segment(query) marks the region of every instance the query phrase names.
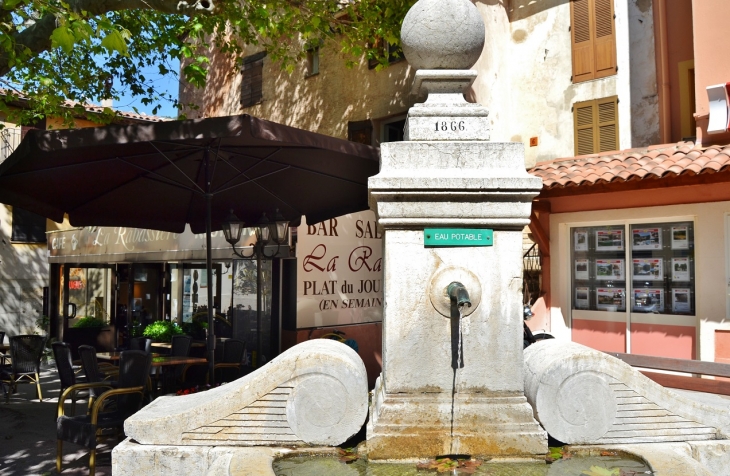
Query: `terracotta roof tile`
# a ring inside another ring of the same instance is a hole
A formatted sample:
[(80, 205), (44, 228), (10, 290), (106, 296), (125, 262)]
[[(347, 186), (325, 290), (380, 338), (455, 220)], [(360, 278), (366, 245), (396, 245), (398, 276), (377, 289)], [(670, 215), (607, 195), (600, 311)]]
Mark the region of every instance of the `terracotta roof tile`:
[(532, 175), (542, 178), (545, 188), (580, 186), (590, 186), (597, 183), (610, 183), (668, 177), (689, 174), (715, 173), (721, 170), (730, 170), (730, 145), (714, 146), (703, 148), (691, 142), (680, 142), (675, 144), (656, 145), (641, 149), (631, 149), (623, 151), (615, 151), (560, 159), (539, 163), (529, 171)]

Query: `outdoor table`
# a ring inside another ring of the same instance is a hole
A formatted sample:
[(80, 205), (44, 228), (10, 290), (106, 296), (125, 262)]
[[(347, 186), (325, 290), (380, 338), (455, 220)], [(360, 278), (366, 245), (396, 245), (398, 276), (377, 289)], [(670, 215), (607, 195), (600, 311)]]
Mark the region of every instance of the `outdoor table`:
[[(163, 369), (168, 366), (172, 366), (188, 364), (206, 364), (208, 359), (201, 357), (177, 356), (168, 356), (152, 353), (153, 358), (151, 363), (152, 367), (159, 367)], [(97, 359), (115, 362), (120, 359), (121, 352), (101, 352), (96, 354)], [(174, 375), (174, 372), (163, 372), (163, 383), (162, 381), (163, 392), (167, 392), (172, 386), (173, 382), (169, 382)]]
[[(171, 343), (153, 342), (150, 347), (154, 347), (166, 349), (171, 349), (172, 345)], [(191, 348), (196, 347), (205, 347), (206, 345), (205, 343), (199, 342), (192, 342), (191, 344)]]
[[(121, 352), (114, 351), (116, 352), (100, 352), (95, 354), (98, 360), (110, 361), (115, 363), (119, 361), (121, 357)], [(161, 354), (153, 353), (153, 358), (158, 356)]]

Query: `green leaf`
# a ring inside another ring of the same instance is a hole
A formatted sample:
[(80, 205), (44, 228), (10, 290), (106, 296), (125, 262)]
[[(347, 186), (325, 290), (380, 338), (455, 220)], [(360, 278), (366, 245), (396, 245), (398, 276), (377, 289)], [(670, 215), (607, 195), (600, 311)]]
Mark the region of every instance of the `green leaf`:
[(60, 47), (66, 54), (70, 53), (73, 49), (76, 40), (73, 33), (69, 27), (65, 26), (61, 26), (53, 30), (51, 36), (52, 46), (56, 48)]
[(101, 42), (101, 45), (111, 53), (113, 52), (117, 52), (123, 56), (128, 56), (128, 50), (127, 45), (123, 37), (122, 33), (115, 29), (109, 32), (104, 38)]
[(13, 10), (22, 0), (4, 0), (3, 4), (3, 8), (6, 10)]
[(620, 468), (612, 468), (610, 469), (598, 466), (591, 466), (590, 470), (583, 471), (581, 474), (589, 476), (619, 476), (620, 472)]

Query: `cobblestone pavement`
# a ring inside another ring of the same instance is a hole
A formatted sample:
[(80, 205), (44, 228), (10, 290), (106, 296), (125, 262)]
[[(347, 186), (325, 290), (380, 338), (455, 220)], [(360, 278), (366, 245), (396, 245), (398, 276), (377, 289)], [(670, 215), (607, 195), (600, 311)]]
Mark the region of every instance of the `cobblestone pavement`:
[[(58, 399), (60, 392), (60, 382), (54, 367), (44, 367), (41, 377), (42, 403), (37, 399), (35, 384), (18, 384), (18, 392), (11, 396), (9, 404), (5, 403), (4, 394), (0, 393), (0, 476), (40, 476), (60, 474), (55, 471), (56, 446), (55, 427)], [(88, 449), (64, 441), (63, 475), (88, 475)], [(116, 443), (116, 437), (112, 436), (104, 439), (97, 449), (97, 476), (111, 476), (111, 449)], [(77, 404), (77, 412), (85, 411), (86, 401)], [(70, 411), (70, 403), (65, 407)]]

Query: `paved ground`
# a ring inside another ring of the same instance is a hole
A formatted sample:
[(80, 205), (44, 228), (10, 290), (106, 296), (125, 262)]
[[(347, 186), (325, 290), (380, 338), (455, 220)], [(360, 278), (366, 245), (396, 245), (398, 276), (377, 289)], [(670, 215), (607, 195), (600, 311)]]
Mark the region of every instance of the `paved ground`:
[[(54, 368), (50, 367), (44, 370), (41, 377), (41, 386), (44, 399), (41, 403), (36, 396), (35, 385), (24, 384), (18, 386), (18, 393), (11, 396), (10, 401), (7, 405), (0, 390), (0, 476), (31, 476), (60, 474), (55, 471), (56, 444), (55, 425), (60, 383)], [(88, 452), (85, 448), (69, 443), (64, 443), (63, 475), (88, 475)], [(97, 451), (97, 476), (111, 476), (111, 448), (117, 442), (115, 437), (105, 438)], [(84, 411), (86, 403), (77, 403), (77, 412)]]

